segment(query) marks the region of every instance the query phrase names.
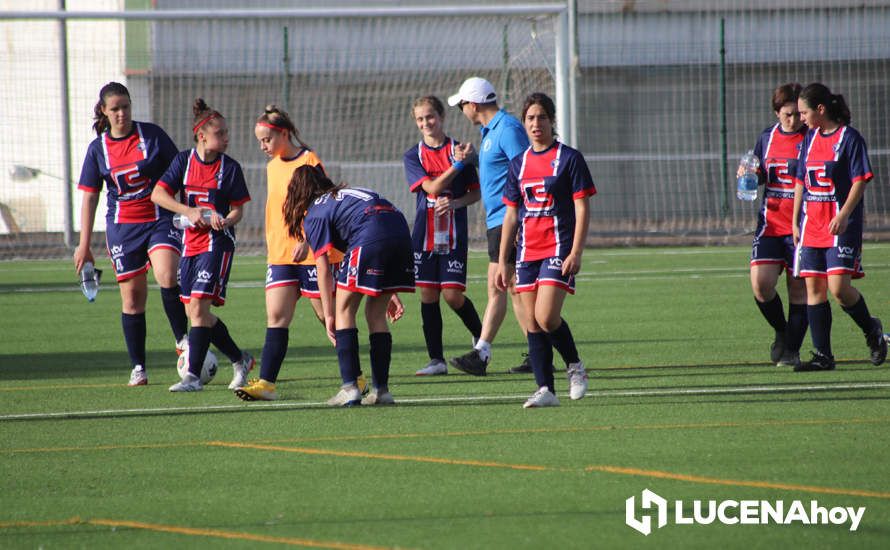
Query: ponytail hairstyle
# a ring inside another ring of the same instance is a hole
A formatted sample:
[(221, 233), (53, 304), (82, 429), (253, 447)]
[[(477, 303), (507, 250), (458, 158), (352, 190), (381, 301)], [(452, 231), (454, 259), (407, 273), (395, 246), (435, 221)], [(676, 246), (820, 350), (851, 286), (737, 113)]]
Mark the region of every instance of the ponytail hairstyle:
[(556, 138), (558, 135), (556, 131), (556, 108), (552, 99), (544, 93), (539, 92), (535, 92), (526, 97), (521, 113), (521, 122), (525, 125), (525, 117), (529, 109), (534, 105), (538, 105), (542, 107), (547, 115), (551, 124), (553, 137)]
[(126, 96), (129, 100), (130, 96), (128, 89), (123, 84), (116, 82), (109, 82), (100, 89), (98, 102), (94, 105), (94, 119), (93, 128), (98, 137), (110, 129), (110, 123), (107, 117), (102, 110), (105, 107), (107, 98), (113, 96)]
[(284, 219), (289, 235), (301, 241), (305, 240), (302, 225), (309, 205), (318, 198), (330, 192), (336, 192), (345, 187), (345, 184), (334, 184), (325, 174), (320, 166), (302, 165), (295, 169), (288, 187), (286, 199), (283, 208)]
[(196, 98), (192, 108), (194, 116), (193, 129), (193, 136), (196, 143), (197, 141), (197, 133), (204, 127), (214, 119), (219, 118), (224, 118), (220, 113), (207, 105), (203, 98)]
[(420, 106), (425, 105), (429, 105), (436, 111), (440, 118), (445, 118), (445, 109), (444, 105), (438, 97), (431, 95), (421, 97), (415, 100), (412, 106), (412, 118), (415, 109)]
[(256, 124), (267, 127), (275, 131), (280, 132), (284, 130), (288, 131), (289, 141), (295, 145), (298, 145), (307, 150), (311, 149), (308, 144), (301, 140), (297, 129), (287, 112), (280, 109), (277, 105), (270, 104), (265, 107), (263, 114), (258, 117)]
[(787, 83), (777, 87), (774, 91), (772, 97), (772, 105), (774, 112), (778, 113), (785, 104), (790, 103), (796, 104), (801, 93), (802, 87), (799, 83)]
[(842, 94), (832, 94), (828, 87), (818, 82), (807, 85), (800, 94), (800, 99), (804, 100), (811, 109), (815, 109), (820, 105), (824, 105), (829, 119), (842, 125), (848, 125), (851, 121), (851, 113)]

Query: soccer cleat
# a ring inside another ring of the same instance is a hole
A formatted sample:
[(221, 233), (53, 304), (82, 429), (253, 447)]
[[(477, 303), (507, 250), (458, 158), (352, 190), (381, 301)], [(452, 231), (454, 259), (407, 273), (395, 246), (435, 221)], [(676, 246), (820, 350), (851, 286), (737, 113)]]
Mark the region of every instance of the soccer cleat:
[(577, 400), (583, 398), (586, 394), (588, 387), (588, 375), (585, 370), (583, 362), (579, 361), (580, 362), (568, 364), (567, 375), (569, 383), (569, 395), (572, 400)]
[(441, 360), (431, 360), (426, 366), (415, 373), (416, 376), (445, 375), (448, 374), (447, 366), (445, 362)]
[(188, 335), (184, 335), (177, 343), (176, 341), (175, 349), (177, 356), (181, 356), (188, 347)]
[(533, 371), (529, 357), (527, 353), (523, 353), (524, 358), (521, 364), (508, 370), (508, 373), (517, 374), (523, 374), (532, 373)]
[(871, 352), (871, 361), (874, 366), (878, 366), (885, 362), (888, 349), (888, 344), (883, 331), (883, 327), (880, 319), (873, 317), (874, 327), (866, 336), (866, 340)]
[(340, 391), (333, 397), (327, 401), (327, 404), (333, 406), (338, 406), (349, 407), (362, 404), (362, 397), (361, 392), (355, 384), (352, 384), (341, 387)]
[(370, 386), (365, 378), (362, 374), (359, 374), (356, 381), (356, 384), (360, 391), (363, 396), (367, 395), (371, 389)]
[(273, 401), (278, 399), (275, 384), (262, 379), (254, 379), (244, 386), (234, 390), (235, 395), (241, 399), (247, 401), (253, 401), (257, 400), (266, 401)]
[(381, 392), (375, 388), (365, 397), (361, 401), (361, 405), (392, 405), (396, 403), (391, 393), (387, 389)]
[(474, 376), (485, 376), (488, 360), (483, 360), (478, 350), (475, 349), (465, 354), (451, 359), (450, 362), (453, 367), (461, 371)]
[(770, 347), (770, 359), (773, 364), (777, 364), (784, 354), (785, 350), (784, 334), (777, 332), (774, 340)]
[(794, 352), (786, 349), (781, 358), (776, 363), (776, 367), (789, 367), (787, 366), (796, 367), (800, 362), (799, 352)]
[(542, 386), (524, 403), (523, 407), (527, 408), (550, 407), (559, 406), (559, 401), (556, 395), (549, 390), (546, 386)]
[(247, 384), (247, 375), (255, 367), (255, 359), (250, 353), (243, 351), (241, 360), (232, 364), (233, 368), (233, 378), (228, 387), (229, 389), (234, 390), (242, 387)]
[(794, 372), (823, 371), (835, 370), (835, 362), (834, 358), (823, 354), (817, 350), (813, 352), (811, 360), (806, 362), (799, 362), (794, 368)]
[(147, 373), (142, 365), (137, 365), (132, 369), (128, 385), (130, 387), (147, 385), (148, 383)]
[(187, 373), (185, 377), (179, 382), (169, 387), (169, 392), (194, 392), (203, 390), (203, 386), (199, 378), (191, 373)]

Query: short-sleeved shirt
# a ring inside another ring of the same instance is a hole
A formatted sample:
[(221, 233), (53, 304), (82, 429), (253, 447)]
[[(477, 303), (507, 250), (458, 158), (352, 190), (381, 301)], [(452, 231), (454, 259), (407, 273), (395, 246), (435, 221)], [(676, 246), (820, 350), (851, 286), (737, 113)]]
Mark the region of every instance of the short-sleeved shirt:
[(114, 223), (141, 223), (155, 221), (162, 216), (171, 217), (171, 213), (156, 206), (151, 200), (151, 194), (158, 179), (165, 171), (177, 153), (176, 146), (163, 129), (154, 124), (133, 121), (131, 131), (126, 137), (114, 138), (106, 131), (89, 144), (77, 188), (91, 193), (100, 193), (103, 181), (107, 189), (107, 221)]
[[(434, 180), (451, 167), (454, 161), (453, 154), (454, 147), (460, 143), (446, 136), (445, 142), (439, 147), (428, 146), (422, 141), (408, 149), (404, 155), (403, 161), (407, 182), (410, 190), (416, 194), (416, 208), (412, 238), (414, 251), (421, 252), (433, 251), (433, 227), (434, 229), (436, 195), (427, 193), (423, 188), (423, 183)], [(453, 200), (463, 197), (468, 191), (479, 188), (477, 173), (473, 166), (467, 165), (450, 181), (450, 188), (442, 195), (450, 195)], [(468, 235), (467, 209), (463, 206), (449, 213), (452, 218), (453, 238), (450, 244), (452, 249), (466, 246)]]
[(524, 128), (518, 119), (501, 109), (488, 124), (481, 128), (481, 143), (478, 154), (480, 187), (483, 204), (486, 211), (486, 225), (489, 229), (503, 225), (505, 209), (502, 199), (510, 161), (523, 152), (530, 145)]
[(519, 232), (517, 261), (524, 262), (556, 257), (563, 259), (570, 253), (573, 242), (575, 223), (575, 211), (574, 200), (595, 194), (596, 190), (586, 162), (580, 152), (556, 141), (544, 151), (536, 152), (530, 147), (511, 162), (503, 199), (505, 205), (518, 208)]
[[(241, 205), (251, 200), (240, 164), (226, 154), (219, 154), (213, 162), (204, 162), (198, 155), (195, 148), (178, 153), (158, 183), (173, 196), (179, 193), (181, 202), (191, 207), (200, 207), (213, 209), (222, 217), (227, 216), (232, 206)], [(183, 243), (183, 257), (188, 257), (211, 251), (233, 251), (235, 247), (235, 227), (228, 227), (220, 232), (209, 227), (203, 228), (190, 227), (184, 230)]]
[[(873, 178), (865, 141), (857, 130), (849, 126), (842, 126), (829, 134), (823, 134), (820, 129), (810, 130), (803, 141), (795, 179), (796, 185), (804, 185), (803, 216), (800, 245), (817, 248), (835, 247), (839, 236), (830, 234), (828, 225), (841, 209), (854, 185), (864, 185)], [(861, 235), (864, 221), (863, 205), (861, 200), (851, 214), (844, 235)]]
[(352, 248), (384, 240), (397, 236), (410, 240), (409, 230), (403, 214), (387, 200), (370, 190), (358, 188), (343, 188), (336, 192), (323, 195), (310, 204), (303, 222), (307, 242), (317, 254), (327, 253), (332, 247), (347, 252)]
[[(287, 189), (292, 177), (294, 170), (300, 166), (306, 165), (323, 167), (320, 158), (310, 149), (302, 148), (295, 157), (287, 159), (276, 157), (270, 160), (267, 165), (267, 197), (265, 213), (265, 227), (267, 250), (267, 264), (272, 265), (295, 265), (292, 259), (293, 250), (298, 243), (297, 239), (289, 235), (284, 219), (283, 210), (287, 195)], [(333, 249), (329, 254), (332, 263), (339, 263), (342, 259), (342, 252)], [(315, 265), (314, 256), (311, 250), (306, 258), (297, 265)]]
[(793, 201), (794, 195), (794, 177), (796, 173), (801, 144), (806, 133), (806, 127), (802, 126), (799, 131), (786, 133), (778, 123), (763, 131), (754, 148), (754, 153), (761, 162), (760, 170), (765, 174), (765, 190), (763, 200), (758, 215), (758, 226), (754, 236), (763, 237), (780, 237), (792, 234)]

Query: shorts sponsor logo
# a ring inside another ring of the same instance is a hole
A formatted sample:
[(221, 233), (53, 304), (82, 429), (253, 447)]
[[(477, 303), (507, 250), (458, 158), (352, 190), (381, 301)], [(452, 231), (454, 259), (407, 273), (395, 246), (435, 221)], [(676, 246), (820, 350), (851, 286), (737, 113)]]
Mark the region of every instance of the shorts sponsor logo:
[(855, 247), (843, 246), (838, 246), (837, 249), (838, 257), (845, 258), (853, 258), (855, 251)]
[(559, 258), (549, 258), (548, 261), (548, 266), (552, 268), (561, 268), (563, 264), (563, 260)]
[(646, 536), (670, 523), (677, 525), (708, 525), (714, 523), (729, 525), (766, 525), (770, 524), (785, 525), (828, 525), (849, 526), (849, 531), (857, 531), (866, 508), (849, 506), (827, 507), (814, 500), (808, 501), (793, 500), (787, 505), (785, 501), (747, 500), (694, 500), (690, 503), (679, 500), (671, 502), (646, 488), (641, 494), (639, 511), (637, 507), (635, 495), (626, 499), (626, 525)]
[(423, 253), (419, 252), (414, 252), (413, 254), (415, 262), (416, 261), (422, 260)]
[(112, 245), (110, 248), (110, 252), (112, 257), (114, 258), (122, 255), (123, 253), (123, 246), (121, 245)]
[(454, 270), (461, 271), (464, 269), (465, 265), (464, 263), (458, 260), (449, 260), (448, 263), (448, 270), (450, 271)]
[(182, 239), (182, 235), (181, 231), (178, 230), (174, 228), (175, 229), (170, 229), (168, 233), (168, 238), (172, 239), (173, 240), (180, 240)]
[(202, 270), (197, 273), (197, 282), (204, 283), (210, 282), (211, 278), (211, 273), (206, 270)]

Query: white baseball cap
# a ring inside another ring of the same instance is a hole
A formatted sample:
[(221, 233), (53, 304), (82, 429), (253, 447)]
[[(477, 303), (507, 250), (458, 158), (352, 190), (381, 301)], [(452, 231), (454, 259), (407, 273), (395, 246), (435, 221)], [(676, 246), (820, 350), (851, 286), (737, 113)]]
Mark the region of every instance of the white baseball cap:
[(463, 101), (482, 104), (489, 103), (496, 101), (497, 97), (495, 90), (491, 83), (485, 79), (478, 77), (471, 77), (464, 81), (457, 93), (448, 98), (448, 105), (455, 106)]

